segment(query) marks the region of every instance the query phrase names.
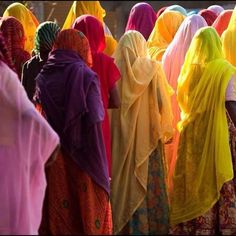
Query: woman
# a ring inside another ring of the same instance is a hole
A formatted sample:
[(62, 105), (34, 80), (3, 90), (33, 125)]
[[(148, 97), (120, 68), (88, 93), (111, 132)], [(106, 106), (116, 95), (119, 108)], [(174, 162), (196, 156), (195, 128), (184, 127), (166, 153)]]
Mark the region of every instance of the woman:
[(47, 177), (48, 185), (46, 197), (44, 203), (43, 219), (40, 229), (41, 234), (63, 235), (80, 234), (111, 234), (112, 228), (111, 208), (109, 198), (110, 189), (105, 148), (102, 137), (102, 132), (101, 123), (104, 118), (104, 111), (101, 98), (97, 76), (89, 67), (92, 65), (92, 60), (88, 42), (85, 36), (79, 31), (71, 29), (61, 31), (58, 35), (51, 53), (43, 68), (36, 79), (37, 88), (36, 93), (36, 98), (42, 108), (42, 112), (56, 132), (59, 134), (61, 141), (61, 152), (57, 159), (52, 166), (47, 169)]
[(3, 18), (5, 16), (12, 16), (19, 20), (23, 26), (26, 37), (25, 48), (26, 51), (31, 54), (34, 44), (34, 37), (36, 29), (39, 24), (38, 21), (32, 12), (28, 9), (22, 4), (17, 2), (10, 4), (4, 12), (3, 14)]
[(154, 27), (157, 17), (155, 12), (150, 4), (143, 2), (142, 3), (138, 3), (133, 6), (130, 12), (128, 20), (125, 31), (131, 30), (135, 30), (140, 32), (144, 37), (147, 40), (151, 33)]
[(210, 26), (211, 26), (217, 18), (217, 14), (213, 11), (208, 9), (205, 9), (201, 10), (198, 14), (203, 17), (206, 21), (209, 27)]
[(56, 37), (60, 30), (60, 28), (57, 23), (47, 21), (45, 22), (40, 24), (37, 29), (36, 31), (35, 38), (34, 50), (35, 56), (26, 62), (23, 66), (21, 78), (22, 79), (22, 83), (30, 100), (33, 101), (33, 96), (35, 92), (35, 86), (36, 84), (35, 79), (46, 62), (48, 58), (48, 55), (51, 50)]
[[(177, 160), (173, 180), (173, 193), (171, 196), (171, 215), (172, 233), (183, 235), (188, 234), (193, 235), (198, 234), (203, 235), (228, 234), (235, 234), (236, 230), (236, 192), (234, 175), (236, 158), (235, 145), (235, 127), (233, 133), (231, 127), (233, 124), (230, 119), (235, 120), (236, 116), (230, 116), (226, 115), (228, 109), (227, 102), (233, 100), (236, 104), (235, 81), (233, 76), (236, 72), (236, 68), (234, 67), (223, 58), (223, 54), (221, 41), (217, 33), (213, 27), (205, 27), (197, 31), (188, 50), (184, 64), (178, 82), (177, 98), (181, 109), (181, 120), (179, 124), (180, 137)], [(229, 126), (227, 123), (227, 116), (229, 120)], [(230, 153), (230, 143), (232, 148)], [(230, 136), (231, 144), (229, 141)]]
[[(104, 19), (102, 19), (106, 16), (106, 12), (101, 6), (99, 1), (74, 1), (71, 7), (69, 12), (62, 29), (66, 29), (71, 28), (74, 22), (79, 16), (87, 14), (91, 15), (97, 18), (103, 24), (104, 30), (106, 32), (105, 28), (108, 28), (104, 22)], [(109, 34), (105, 33), (105, 37), (106, 42), (105, 47), (103, 52), (111, 57), (116, 47), (117, 43), (116, 41), (110, 33)]]
[(121, 72), (121, 79), (119, 82), (119, 91), (122, 103), (120, 109), (112, 111), (111, 121), (112, 133), (112, 153), (113, 159), (112, 168), (111, 197), (112, 202), (114, 234), (156, 234), (160, 234), (165, 235), (168, 231), (169, 224), (168, 209), (168, 202), (165, 185), (165, 169), (163, 151), (163, 143), (170, 139), (173, 131), (172, 126), (172, 114), (170, 104), (170, 97), (168, 93), (168, 85), (161, 64), (148, 58), (147, 44), (145, 39), (138, 31), (127, 31), (120, 40), (114, 55), (116, 63)]
[(216, 5), (211, 5), (213, 6), (209, 6), (207, 9), (212, 11), (216, 13), (218, 17), (220, 14), (220, 13), (224, 11), (224, 8), (222, 6)]
[(171, 143), (165, 145), (165, 154), (168, 167), (168, 187), (171, 192), (172, 186), (172, 181), (171, 181), (173, 173), (176, 160), (178, 144), (179, 137), (179, 133), (177, 129), (177, 124), (180, 119), (180, 108), (179, 108), (176, 96), (177, 87), (177, 83), (180, 72), (185, 59), (186, 54), (193, 37), (197, 30), (203, 27), (207, 26), (207, 24), (203, 17), (196, 14), (186, 18), (181, 25), (175, 36), (173, 40), (168, 47), (163, 56), (162, 61), (163, 66), (166, 76), (168, 82), (173, 89), (174, 89), (175, 93), (171, 98), (172, 108), (174, 118), (173, 121), (173, 125), (175, 132)]
[(176, 11), (181, 13), (182, 15), (187, 16), (187, 12), (186, 9), (179, 5), (172, 5), (168, 7), (167, 7), (165, 11)]
[(20, 83), (17, 76), (6, 63), (10, 62), (9, 58), (5, 57), (6, 49), (3, 42), (3, 38), (0, 34), (0, 111), (1, 115), (0, 130), (0, 192), (1, 190), (0, 198), (1, 204), (0, 209), (0, 235), (34, 235), (38, 234), (38, 229), (40, 224), (42, 213), (41, 214), (46, 185), (44, 169), (45, 165), (48, 161), (50, 156), (56, 148), (59, 142), (58, 136), (36, 110), (27, 98), (23, 88)]
[(167, 6), (160, 8), (157, 13), (156, 15), (157, 17), (157, 20), (161, 15), (167, 8)]
[(155, 60), (161, 61), (164, 53), (166, 49), (173, 39), (178, 29), (185, 18), (185, 16), (178, 12), (174, 11), (164, 11), (161, 15), (157, 20), (151, 34), (148, 39), (148, 44), (149, 53), (152, 59), (157, 59)]
[(111, 159), (112, 161), (111, 152), (111, 148), (110, 127), (107, 110), (109, 108), (118, 108), (120, 105), (120, 101), (118, 92), (116, 87), (116, 83), (120, 77), (120, 73), (112, 58), (104, 54), (103, 51), (105, 47), (105, 42), (104, 31), (101, 22), (94, 17), (90, 15), (85, 15), (76, 19), (72, 27), (84, 33), (87, 38), (89, 42), (92, 53), (93, 60), (93, 64), (92, 68), (98, 75), (100, 81), (102, 98), (105, 112), (105, 117), (102, 125), (103, 131), (104, 140), (106, 147), (106, 152), (108, 163), (108, 168), (110, 177), (111, 175)]
[(1, 31), (6, 43), (8, 50), (13, 62), (16, 69), (17, 74), (20, 80), (21, 76), (23, 64), (30, 59), (30, 54), (26, 51), (25, 50), (25, 33), (22, 25), (16, 18), (12, 17), (2, 17), (0, 25), (0, 31)]
[(226, 10), (222, 12), (221, 12), (212, 25), (216, 30), (219, 35), (220, 36), (221, 36), (223, 32), (227, 29), (229, 23), (233, 12), (233, 10)]

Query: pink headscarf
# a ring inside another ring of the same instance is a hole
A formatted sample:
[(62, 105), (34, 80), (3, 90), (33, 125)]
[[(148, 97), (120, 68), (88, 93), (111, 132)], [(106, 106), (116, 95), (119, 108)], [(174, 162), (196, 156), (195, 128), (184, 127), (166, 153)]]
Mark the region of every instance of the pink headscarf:
[(220, 14), (215, 21), (212, 26), (213, 26), (221, 37), (222, 34), (227, 28), (233, 12), (233, 10), (226, 10), (220, 13)]
[(198, 14), (202, 16), (206, 21), (209, 27), (210, 26), (213, 24), (217, 17), (217, 15), (214, 11), (206, 9), (202, 9), (204, 10), (201, 10)]
[(211, 5), (213, 6), (209, 6), (207, 9), (212, 11), (216, 13), (217, 16), (221, 14), (220, 13), (224, 11), (224, 8), (222, 6), (216, 5)]
[(171, 190), (172, 184), (171, 180), (174, 170), (177, 153), (179, 134), (177, 131), (177, 124), (180, 119), (180, 108), (179, 108), (176, 96), (177, 87), (178, 79), (181, 69), (185, 59), (185, 56), (189, 47), (193, 37), (196, 31), (201, 28), (207, 26), (206, 22), (202, 16), (195, 14), (187, 17), (183, 22), (177, 32), (173, 40), (165, 52), (162, 59), (163, 66), (168, 82), (175, 92), (171, 99), (173, 115), (174, 117), (173, 122), (173, 126), (176, 131), (174, 135), (172, 143), (165, 146), (167, 164), (169, 164), (168, 183)]
[(157, 17), (155, 12), (150, 4), (142, 2), (143, 3), (138, 3), (133, 6), (130, 12), (128, 20), (125, 31), (131, 30), (135, 30), (140, 32), (144, 37), (147, 40), (151, 33), (154, 27)]
[(32, 103), (28, 99), (26, 94), (17, 76), (4, 62), (0, 61), (0, 112), (1, 116), (0, 129), (0, 201), (0, 234), (9, 235), (36, 235), (41, 222), (43, 201), (46, 188), (45, 169), (45, 164), (59, 142), (59, 138), (46, 121), (36, 110)]

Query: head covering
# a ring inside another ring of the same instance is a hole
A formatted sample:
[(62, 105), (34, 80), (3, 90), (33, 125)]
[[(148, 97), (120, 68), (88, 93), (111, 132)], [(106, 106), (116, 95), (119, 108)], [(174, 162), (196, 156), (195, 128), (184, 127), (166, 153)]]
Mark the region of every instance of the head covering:
[(146, 3), (142, 2), (144, 3), (138, 3), (133, 6), (130, 12), (128, 20), (125, 31), (131, 30), (135, 30), (140, 32), (145, 38), (147, 40), (151, 33), (155, 24), (157, 18), (155, 12), (150, 4)]
[(16, 74), (11, 70), (2, 62), (0, 62), (0, 111), (1, 115), (0, 132), (0, 164), (1, 168), (0, 175), (0, 199), (1, 203), (0, 218), (1, 225), (0, 230), (0, 235), (38, 235), (38, 231), (42, 217), (42, 210), (46, 187), (45, 165), (51, 155), (59, 143), (59, 139), (57, 134), (53, 130), (42, 116), (38, 113), (33, 105), (28, 99), (24, 89), (18, 79)]
[(218, 32), (219, 36), (221, 36), (223, 32), (227, 29), (229, 23), (232, 15), (233, 14), (233, 10), (226, 10), (220, 13), (220, 14), (217, 18), (212, 25), (216, 30)]
[[(104, 22), (104, 18), (106, 14), (106, 12), (101, 6), (99, 1), (74, 1), (72, 6), (69, 12), (65, 22), (63, 26), (63, 29), (71, 28), (75, 20), (82, 15), (91, 15), (95, 17), (102, 22), (102, 26), (103, 26), (105, 32), (107, 32), (107, 30), (105, 30), (107, 27)], [(105, 34), (105, 42), (104, 53), (110, 56), (112, 55), (114, 51), (117, 44), (116, 40), (115, 40), (111, 34)]]
[(99, 82), (96, 74), (84, 63), (90, 61), (90, 55), (89, 51), (85, 52), (85, 49), (89, 49), (88, 43), (84, 35), (79, 31), (72, 29), (67, 29), (60, 32), (57, 37), (54, 49), (50, 54), (46, 63), (36, 79), (37, 87), (37, 96), (41, 103), (44, 111), (50, 124), (59, 135), (61, 139), (62, 147), (82, 170), (86, 172), (92, 179), (96, 183), (109, 193), (109, 180), (105, 150), (102, 133), (101, 124), (104, 118), (104, 113), (99, 86)]
[(189, 16), (196, 14), (198, 14), (198, 9), (194, 9), (190, 11), (186, 14)]
[(173, 191), (171, 195), (171, 212), (170, 216), (171, 226), (194, 219), (206, 213), (220, 198), (220, 192), (224, 183), (225, 183), (233, 178), (232, 160), (229, 143), (229, 138), (225, 104), (225, 98), (226, 88), (233, 74), (235, 74), (236, 70), (230, 63), (223, 59), (223, 55), (221, 41), (217, 33), (213, 27), (204, 27), (196, 32), (188, 51), (185, 60), (178, 82), (178, 89), (177, 91), (178, 101), (181, 108), (181, 122), (179, 123), (180, 139), (176, 166), (173, 181)]
[(11, 56), (9, 54), (9, 50), (7, 50), (7, 48), (4, 37), (3, 36), (1, 30), (0, 33), (0, 61), (2, 61), (9, 66), (9, 69), (10, 67), (13, 71), (17, 71), (15, 70), (15, 66), (13, 64)]
[(87, 38), (89, 42), (92, 53), (94, 53), (103, 52), (103, 51), (105, 47), (105, 36), (102, 23), (95, 17), (91, 15), (84, 15), (77, 18), (72, 26), (72, 28), (76, 29), (84, 33)]
[(180, 119), (180, 108), (179, 108), (176, 96), (177, 87), (177, 83), (180, 72), (185, 59), (186, 54), (193, 37), (198, 29), (199, 29), (208, 25), (202, 16), (195, 14), (194, 15), (188, 16), (183, 22), (179, 28), (173, 40), (168, 47), (163, 56), (162, 61), (167, 80), (170, 85), (174, 90), (175, 94), (171, 97), (172, 109), (174, 117), (173, 122), (173, 126), (175, 129), (175, 134), (171, 143), (165, 146), (165, 150), (166, 158), (168, 166), (168, 185), (170, 192), (172, 189), (172, 183), (171, 181), (173, 173), (176, 160), (178, 144), (179, 137), (179, 133), (177, 131), (177, 124)]
[(34, 46), (34, 38), (37, 26), (39, 24), (36, 18), (30, 10), (26, 8), (23, 4), (17, 2), (10, 5), (9, 5), (3, 14), (3, 16), (12, 16), (19, 20), (23, 26), (24, 30), (26, 36), (25, 49), (27, 52), (31, 53), (32, 50)]
[[(121, 105), (120, 109), (114, 109), (111, 116), (112, 136), (112, 186), (111, 191), (112, 211), (115, 217), (113, 219), (114, 234), (118, 234), (128, 222), (145, 197), (147, 189), (148, 166), (149, 156), (157, 147), (158, 140), (167, 141), (172, 135), (172, 127), (171, 120), (172, 116), (170, 102), (170, 96), (168, 93), (168, 87), (161, 64), (148, 58), (147, 44), (145, 38), (137, 31), (130, 30), (126, 32), (121, 38), (114, 54), (116, 63), (121, 72), (121, 79), (118, 86), (121, 99)], [(160, 99), (158, 103), (158, 96)]]
[(182, 15), (187, 16), (187, 12), (186, 9), (179, 5), (174, 5), (167, 7), (165, 11), (176, 11), (181, 13)]
[(159, 9), (156, 16), (157, 16), (157, 20), (161, 14), (166, 10), (167, 6), (165, 7), (163, 7)]
[(207, 9), (212, 11), (216, 13), (218, 15), (216, 16), (220, 15), (220, 13), (224, 11), (224, 8), (222, 6), (216, 5), (211, 5), (213, 6), (209, 6)]
[(182, 22), (185, 18), (185, 16), (178, 12), (174, 11), (165, 11), (157, 20), (155, 24), (154, 28), (148, 40), (148, 44), (149, 52), (152, 58), (157, 60), (161, 60), (162, 56), (164, 53), (166, 49), (173, 39), (178, 29)]
[(66, 29), (68, 30), (63, 30), (58, 36), (55, 41), (53, 48), (53, 50), (60, 49), (71, 50), (77, 53), (87, 65), (91, 67), (92, 65), (92, 59), (91, 52), (88, 40), (83, 33), (77, 30), (73, 29)]
[(206, 21), (209, 27), (210, 26), (213, 24), (217, 17), (217, 14), (216, 13), (212, 11), (207, 9), (202, 9), (204, 10), (201, 10), (198, 14), (202, 16)]
[(235, 7), (229, 23), (228, 27), (223, 33), (221, 37), (222, 40), (224, 57), (233, 65), (236, 66), (236, 46), (235, 48), (236, 42), (236, 7)]
[(30, 59), (30, 54), (26, 51), (24, 50), (25, 42), (25, 35), (23, 27), (21, 23), (14, 17), (2, 17), (0, 24), (0, 30), (2, 33), (5, 39), (6, 45), (15, 67), (19, 78), (21, 78), (21, 73), (23, 64), (28, 60)]
[(35, 54), (39, 54), (41, 53), (48, 54), (51, 50), (56, 37), (60, 30), (60, 28), (57, 23), (49, 21), (47, 21), (42, 23), (38, 26), (35, 36), (35, 41), (34, 50)]

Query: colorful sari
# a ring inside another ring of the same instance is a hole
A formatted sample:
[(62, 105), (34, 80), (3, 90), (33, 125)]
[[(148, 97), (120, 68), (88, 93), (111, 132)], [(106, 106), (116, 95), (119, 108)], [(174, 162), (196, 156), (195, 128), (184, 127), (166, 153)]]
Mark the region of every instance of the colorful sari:
[(25, 46), (25, 33), (22, 24), (14, 17), (2, 17), (1, 21), (0, 30), (2, 33), (4, 37), (9, 54), (11, 57), (17, 72), (19, 79), (21, 78), (22, 69), (23, 65), (26, 61), (30, 59), (30, 54), (26, 51), (24, 50)]
[(207, 26), (207, 24), (203, 17), (195, 14), (190, 16), (189, 16), (184, 20), (175, 36), (173, 40), (168, 47), (163, 56), (162, 61), (167, 80), (171, 87), (174, 89), (175, 93), (171, 98), (172, 109), (174, 118), (173, 121), (173, 125), (175, 132), (173, 137), (173, 141), (169, 144), (165, 144), (165, 155), (168, 168), (168, 185), (170, 192), (172, 188), (172, 178), (175, 165), (176, 161), (178, 144), (179, 138), (179, 133), (177, 129), (177, 124), (180, 120), (180, 109), (177, 100), (177, 88), (178, 78), (181, 71), (182, 66), (184, 62), (186, 54), (193, 37), (197, 30), (203, 27)]
[(213, 11), (208, 9), (205, 9), (201, 10), (198, 14), (202, 16), (206, 21), (209, 27), (210, 26), (211, 26), (217, 18), (217, 14)]
[(105, 45), (105, 40), (104, 33), (101, 22), (94, 17), (90, 15), (85, 15), (76, 19), (73, 25), (73, 28), (83, 32), (88, 39), (92, 53), (93, 60), (93, 64), (92, 69), (97, 73), (100, 82), (102, 98), (105, 111), (105, 117), (102, 125), (104, 141), (106, 146), (106, 152), (108, 163), (108, 170), (111, 177), (111, 161), (112, 163), (111, 148), (110, 125), (107, 111), (109, 103), (109, 96), (110, 92), (114, 87), (116, 83), (120, 77), (120, 73), (117, 67), (114, 62), (114, 59), (104, 54), (103, 52)]
[(172, 5), (168, 7), (167, 7), (165, 11), (176, 11), (181, 13), (182, 15), (187, 16), (187, 12), (186, 9), (179, 5)]
[(140, 32), (144, 37), (147, 40), (151, 33), (154, 27), (157, 17), (155, 12), (150, 4), (142, 2), (143, 3), (138, 3), (133, 6), (130, 12), (127, 24), (125, 30), (126, 31), (131, 30), (135, 30)]
[(34, 38), (36, 29), (39, 24), (36, 18), (30, 10), (26, 8), (23, 4), (17, 2), (10, 5), (9, 5), (3, 14), (3, 18), (5, 16), (12, 16), (19, 20), (23, 26), (26, 37), (25, 48), (26, 51), (31, 54), (32, 50), (34, 46)]
[(48, 186), (44, 204), (43, 217), (40, 229), (40, 234), (112, 234), (112, 227), (111, 208), (109, 198), (110, 189), (105, 148), (103, 141), (101, 123), (104, 118), (104, 111), (102, 103), (98, 80), (96, 75), (88, 66), (92, 66), (92, 59), (88, 41), (82, 32), (72, 29), (60, 31), (55, 42), (53, 50), (50, 54), (49, 58), (36, 79), (37, 86), (36, 93), (36, 98), (42, 109), (42, 111), (49, 122), (54, 129), (60, 136), (62, 149), (60, 154), (56, 161), (46, 170), (47, 176)]
[(172, 123), (172, 115), (170, 103), (170, 96), (168, 92), (168, 87), (161, 64), (148, 58), (147, 44), (145, 38), (137, 31), (127, 31), (122, 37), (119, 42), (115, 54), (115, 61), (121, 72), (121, 79), (118, 84), (119, 91), (121, 99), (121, 109), (113, 110), (111, 116), (112, 138), (112, 154), (113, 158), (112, 167), (111, 196), (113, 214), (114, 234), (139, 233), (143, 234), (158, 233), (164, 234), (168, 232), (169, 221), (168, 214), (168, 202), (165, 185), (165, 168), (163, 162), (164, 158), (162, 149), (163, 143), (169, 140), (173, 134)]
[(212, 11), (216, 13), (218, 17), (224, 10), (224, 9), (222, 6), (218, 5), (211, 5), (213, 6), (209, 6), (207, 9)]
[(172, 226), (189, 221), (201, 216), (213, 207), (220, 198), (220, 193), (224, 184), (233, 179), (233, 168), (230, 150), (225, 103), (226, 88), (232, 75), (236, 73), (236, 69), (223, 58), (222, 46), (221, 41), (217, 33), (213, 27), (205, 27), (198, 30), (194, 37), (186, 55), (185, 61), (178, 81), (177, 97), (181, 111), (181, 120), (178, 125), (180, 135), (177, 158), (173, 179), (173, 190), (170, 197), (171, 201), (171, 212), (170, 217)]
[(185, 18), (185, 16), (178, 12), (174, 11), (164, 11), (158, 18), (156, 22), (153, 30), (147, 41), (148, 48), (151, 58), (156, 60), (161, 61), (163, 55), (166, 49), (173, 39), (176, 33), (182, 22)]
[[(101, 6), (99, 1), (74, 1), (70, 9), (62, 29), (66, 29), (71, 28), (76, 19), (82, 15), (91, 15), (95, 17), (100, 21), (102, 22), (104, 29), (107, 27), (104, 22), (104, 18), (106, 15), (106, 11)], [(111, 34), (105, 34), (105, 38), (106, 42), (103, 52), (111, 57), (113, 53), (117, 44), (116, 40), (115, 40)]]

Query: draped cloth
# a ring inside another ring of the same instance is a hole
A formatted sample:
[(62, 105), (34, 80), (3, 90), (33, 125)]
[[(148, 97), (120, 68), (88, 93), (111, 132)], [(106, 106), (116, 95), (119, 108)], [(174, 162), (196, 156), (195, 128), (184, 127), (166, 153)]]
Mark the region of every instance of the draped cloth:
[(213, 27), (205, 27), (198, 30), (194, 37), (187, 53), (185, 61), (179, 78), (177, 94), (178, 101), (181, 109), (181, 120), (179, 123), (180, 139), (179, 143), (177, 161), (173, 178), (173, 192), (171, 196), (171, 210), (170, 219), (172, 225), (191, 220), (200, 216), (207, 212), (216, 203), (220, 196), (220, 191), (224, 183), (232, 179), (233, 175), (232, 161), (229, 144), (229, 138), (225, 104), (225, 94), (228, 83), (232, 75), (236, 73), (236, 69), (226, 61), (223, 57), (222, 47), (220, 39)]
[(166, 49), (173, 39), (176, 33), (182, 22), (185, 18), (185, 16), (178, 12), (174, 11), (164, 11), (159, 17), (156, 22), (153, 30), (151, 34), (148, 39), (148, 48), (151, 58), (161, 61), (163, 55)]
[(203, 9), (205, 10), (201, 10), (198, 14), (202, 16), (206, 21), (209, 27), (210, 26), (213, 24), (217, 17), (217, 15), (214, 11), (207, 9)]
[(220, 13), (224, 11), (224, 8), (222, 6), (218, 5), (212, 5), (213, 6), (209, 6), (207, 9), (212, 11), (216, 13), (218, 15), (216, 16), (220, 15)]
[(22, 67), (25, 62), (30, 59), (30, 54), (26, 51), (24, 50), (25, 46), (25, 33), (22, 25), (20, 21), (15, 18), (16, 17), (2, 17), (0, 22), (0, 30), (3, 34), (10, 57), (11, 57), (17, 72), (19, 78), (21, 78)]
[(235, 48), (236, 40), (236, 7), (235, 7), (230, 20), (228, 27), (223, 33), (221, 37), (222, 40), (224, 57), (233, 65), (236, 66), (236, 46)]
[(172, 5), (168, 7), (167, 7), (165, 11), (176, 11), (181, 13), (182, 15), (187, 16), (187, 12), (186, 9), (179, 5)]
[(12, 16), (19, 20), (22, 23), (24, 30), (26, 36), (25, 49), (27, 52), (31, 53), (32, 50), (34, 46), (34, 38), (36, 30), (36, 29), (39, 24), (36, 18), (33, 13), (22, 4), (17, 2), (10, 5), (9, 5), (3, 14), (3, 16)]
[(165, 145), (165, 156), (167, 161), (168, 169), (168, 180), (169, 190), (172, 190), (172, 185), (171, 180), (173, 173), (176, 160), (177, 152), (179, 137), (179, 133), (177, 129), (177, 124), (180, 119), (180, 109), (177, 100), (177, 88), (178, 78), (181, 71), (182, 66), (184, 62), (186, 54), (193, 37), (197, 30), (203, 27), (207, 26), (207, 24), (203, 17), (199, 15), (195, 14), (190, 16), (189, 16), (184, 20), (176, 34), (173, 40), (168, 47), (163, 56), (162, 61), (167, 80), (171, 87), (174, 89), (175, 93), (171, 98), (172, 109), (174, 118), (173, 121), (173, 126), (175, 130), (175, 134), (171, 143)]
[(109, 96), (111, 89), (115, 87), (116, 82), (120, 77), (120, 73), (117, 67), (114, 63), (114, 59), (104, 54), (103, 51), (105, 47), (105, 40), (103, 28), (101, 22), (93, 16), (89, 15), (84, 15), (77, 18), (73, 25), (73, 28), (83, 32), (88, 39), (91, 50), (92, 51), (93, 63), (92, 69), (97, 73), (99, 78), (102, 98), (105, 111), (105, 117), (102, 125), (104, 141), (106, 145), (106, 152), (108, 163), (108, 169), (111, 174), (111, 163), (112, 159), (111, 154), (111, 144), (110, 131), (110, 127), (107, 110), (109, 103)]
[[(106, 15), (106, 11), (101, 6), (99, 1), (74, 1), (70, 9), (62, 29), (66, 29), (71, 28), (74, 22), (79, 16), (88, 14), (93, 16), (97, 18), (98, 20), (102, 22), (104, 28), (105, 30), (106, 26), (104, 22), (104, 18)], [(111, 56), (113, 53), (117, 44), (116, 40), (114, 39), (112, 35), (108, 34), (105, 34), (105, 38), (106, 42), (105, 46), (104, 51), (107, 55)]]
[(0, 234), (5, 235), (34, 235), (38, 234), (38, 229), (41, 222), (43, 201), (46, 188), (46, 182), (44, 168), (47, 161), (59, 142), (59, 138), (46, 121), (35, 109), (31, 103), (27, 98), (26, 94), (16, 75), (6, 64), (0, 61), (0, 111), (1, 115), (0, 132), (0, 189), (1, 193), (0, 198)]
[(115, 61), (121, 71), (122, 77), (118, 84), (121, 101), (121, 109), (113, 110), (111, 116), (112, 138), (112, 154), (113, 158), (112, 167), (111, 197), (113, 213), (113, 220), (114, 234), (118, 234), (131, 218), (144, 199), (147, 191), (148, 164), (150, 154), (157, 148), (158, 140), (164, 142), (170, 139), (172, 135), (172, 114), (170, 104), (170, 97), (168, 91), (168, 86), (161, 64), (148, 58), (147, 46), (144, 37), (138, 31), (127, 31), (122, 37), (119, 42), (115, 54)]
[(142, 3), (138, 3), (133, 6), (130, 12), (128, 20), (125, 31), (131, 30), (135, 30), (140, 32), (144, 37), (147, 40), (151, 33), (154, 27), (157, 17), (155, 12), (150, 4), (143, 2)]
[(220, 37), (222, 34), (227, 28), (229, 24), (231, 17), (233, 13), (233, 10), (226, 10), (222, 12), (218, 15), (218, 17), (217, 18), (212, 25), (216, 30)]

